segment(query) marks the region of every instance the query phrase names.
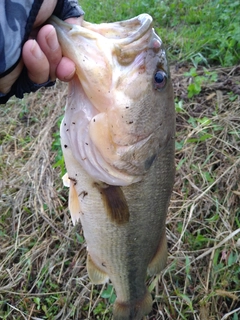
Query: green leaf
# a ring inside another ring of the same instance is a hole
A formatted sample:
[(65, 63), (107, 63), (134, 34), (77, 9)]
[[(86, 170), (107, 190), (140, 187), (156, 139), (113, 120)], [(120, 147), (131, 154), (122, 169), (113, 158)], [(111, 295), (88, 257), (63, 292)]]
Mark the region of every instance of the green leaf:
[(85, 243), (84, 242), (84, 240), (83, 236), (82, 236), (77, 233), (76, 232), (76, 237), (78, 242), (81, 244)]
[(104, 290), (103, 291), (101, 295), (102, 298), (109, 299), (109, 303), (111, 303), (111, 304), (115, 302), (116, 298), (116, 296), (114, 292), (114, 289), (112, 285), (108, 284), (107, 288)]

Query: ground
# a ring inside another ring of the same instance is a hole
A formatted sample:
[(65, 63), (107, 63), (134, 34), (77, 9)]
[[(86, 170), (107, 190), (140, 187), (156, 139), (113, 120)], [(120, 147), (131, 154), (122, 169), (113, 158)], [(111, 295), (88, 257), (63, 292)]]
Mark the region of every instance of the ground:
[[(211, 69), (175, 64), (171, 68), (176, 104), (176, 179), (167, 220), (167, 234), (169, 250), (168, 264), (160, 276), (148, 278), (147, 283), (154, 297), (153, 312), (145, 319), (198, 319), (202, 320), (217, 319), (231, 319), (236, 320), (240, 318), (240, 148), (240, 67)], [(99, 286), (91, 285), (86, 270), (86, 248), (80, 224), (74, 227), (71, 222), (67, 206), (68, 190), (62, 186), (61, 176), (64, 172), (59, 143), (59, 120), (63, 113), (67, 91), (67, 84), (58, 83), (56, 87), (25, 96), (23, 100), (11, 99), (6, 106), (0, 107), (0, 301), (0, 319), (111, 319), (111, 308), (115, 296), (111, 285)]]

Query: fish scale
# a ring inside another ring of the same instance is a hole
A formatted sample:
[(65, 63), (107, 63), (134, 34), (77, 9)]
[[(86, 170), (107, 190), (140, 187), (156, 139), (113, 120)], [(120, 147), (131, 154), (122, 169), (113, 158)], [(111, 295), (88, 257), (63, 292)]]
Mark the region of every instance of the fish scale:
[[(139, 320), (151, 311), (152, 299), (145, 284), (147, 272), (151, 275), (157, 274), (164, 268), (167, 258), (167, 244), (165, 226), (167, 212), (174, 181), (175, 170), (174, 155), (175, 117), (173, 91), (165, 52), (160, 39), (152, 28), (152, 20), (149, 15), (143, 14), (127, 21), (97, 25), (85, 22), (82, 27), (71, 26), (55, 18), (50, 21), (56, 29), (63, 54), (74, 61), (77, 66), (76, 76), (70, 84), (67, 104), (61, 128), (61, 141), (67, 172), (65, 180), (70, 188), (69, 195), (69, 207), (73, 222), (81, 221), (87, 245), (87, 267), (89, 276), (92, 283), (100, 284), (110, 280), (113, 284), (116, 291), (117, 298), (113, 308), (113, 320)], [(84, 45), (85, 38), (87, 45), (92, 40), (90, 53)], [(106, 75), (108, 82), (103, 82)], [(88, 59), (80, 58), (88, 55)], [(103, 71), (104, 65), (109, 67)], [(111, 55), (116, 57), (112, 61)]]

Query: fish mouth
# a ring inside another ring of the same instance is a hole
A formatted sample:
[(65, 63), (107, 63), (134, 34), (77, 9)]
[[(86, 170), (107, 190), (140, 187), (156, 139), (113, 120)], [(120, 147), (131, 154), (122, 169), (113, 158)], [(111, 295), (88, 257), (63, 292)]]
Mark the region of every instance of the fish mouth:
[[(82, 26), (88, 29), (88, 30), (92, 30), (99, 33), (103, 35), (109, 39), (115, 39), (115, 42), (120, 45), (128, 45), (133, 42), (134, 42), (143, 37), (152, 26), (152, 17), (149, 15), (144, 13), (130, 19), (122, 21), (111, 23), (103, 23), (97, 26), (88, 22), (84, 21)], [(108, 31), (111, 30), (111, 32)]]
[(148, 14), (144, 13), (137, 16), (127, 20), (117, 22), (96, 24), (90, 23), (86, 21), (82, 21), (82, 26), (70, 24), (61, 20), (53, 15), (48, 19), (48, 23), (52, 24), (58, 31), (60, 27), (61, 28), (66, 30), (70, 35), (77, 31), (79, 35), (87, 37), (94, 37), (92, 31), (102, 35), (106, 38), (113, 40), (116, 44), (123, 45), (128, 45), (136, 41), (141, 38), (146, 34), (148, 30), (152, 28), (152, 17)]
[(152, 26), (153, 18), (148, 14), (144, 13), (127, 20), (110, 23), (93, 24), (83, 20), (82, 26), (69, 24), (59, 19), (55, 16), (53, 16), (47, 21), (55, 27), (59, 36), (63, 33), (68, 34), (68, 36), (73, 36), (76, 34), (80, 37), (91, 39), (95, 39), (100, 36), (101, 36), (112, 41), (113, 45), (112, 51), (117, 57), (119, 63), (125, 65), (130, 63), (134, 60), (136, 56), (148, 46), (148, 42), (152, 35)]
[[(129, 126), (134, 122), (125, 120), (121, 112), (126, 108), (122, 101), (122, 95), (118, 92), (122, 82), (125, 89), (120, 91), (125, 95), (124, 90), (128, 90), (128, 85), (123, 81), (128, 78), (131, 82), (138, 74), (138, 68), (142, 73), (141, 66), (145, 66), (145, 55), (150, 49), (150, 56), (154, 55), (152, 45), (155, 35), (152, 26), (152, 17), (147, 14), (142, 14), (129, 20), (111, 23), (95, 24), (83, 22), (82, 26), (65, 23), (56, 17), (52, 16), (49, 21), (56, 29), (63, 55), (71, 59), (76, 64), (76, 74), (69, 86), (68, 102), (66, 108), (65, 116), (61, 128), (61, 135), (64, 139), (63, 149), (70, 147), (76, 160), (95, 181), (102, 181), (109, 185), (126, 186), (141, 180), (146, 172), (150, 167), (157, 153), (158, 141), (152, 131), (142, 132), (135, 132), (135, 125)], [(126, 94), (127, 104), (138, 98), (130, 97)], [(114, 111), (119, 103), (118, 111)], [(161, 48), (159, 41), (157, 49)], [(148, 144), (153, 150), (149, 151)], [(144, 89), (146, 85), (142, 79)], [(124, 122), (124, 127), (120, 125)], [(133, 114), (127, 117), (133, 117)]]
[[(126, 37), (115, 41), (115, 53), (118, 59), (118, 62), (122, 65), (127, 65), (133, 62), (134, 59), (149, 46), (149, 42), (152, 35), (152, 17), (147, 14), (142, 14), (134, 18), (124, 21), (120, 23), (119, 30), (121, 31), (121, 28), (131, 31), (126, 36)], [(123, 35), (125, 33), (119, 32)]]

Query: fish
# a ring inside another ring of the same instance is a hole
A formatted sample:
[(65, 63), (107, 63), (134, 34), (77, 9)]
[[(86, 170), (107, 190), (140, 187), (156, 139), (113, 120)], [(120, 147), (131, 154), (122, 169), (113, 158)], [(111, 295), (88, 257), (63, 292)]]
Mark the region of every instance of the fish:
[(92, 284), (103, 284), (110, 280), (116, 290), (116, 300), (113, 306), (113, 320), (139, 320), (152, 311), (152, 296), (146, 285), (146, 277), (160, 273), (166, 265), (167, 257), (166, 218), (175, 178), (175, 116), (174, 97), (166, 51), (161, 40), (153, 28), (153, 18), (148, 14), (144, 13), (127, 20), (96, 24), (84, 21), (82, 26), (68, 24), (53, 16), (49, 22), (55, 27), (63, 55), (71, 59), (76, 64), (76, 73), (69, 85), (67, 101), (65, 112), (60, 129), (61, 143), (67, 172), (63, 179), (65, 185), (69, 187), (69, 208), (73, 224), (81, 222), (87, 246), (87, 270)]

